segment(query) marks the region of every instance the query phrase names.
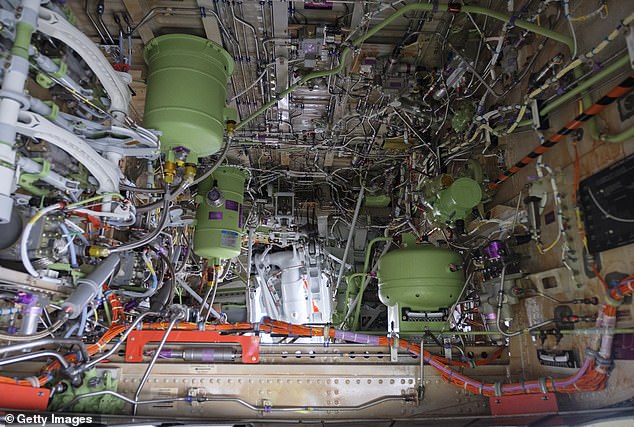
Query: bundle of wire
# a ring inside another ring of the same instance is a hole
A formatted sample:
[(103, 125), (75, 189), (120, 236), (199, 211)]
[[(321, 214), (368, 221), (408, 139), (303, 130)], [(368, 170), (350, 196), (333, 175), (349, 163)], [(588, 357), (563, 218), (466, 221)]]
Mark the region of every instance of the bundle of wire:
[[(488, 396), (510, 395), (551, 392), (570, 393), (599, 391), (605, 387), (612, 366), (611, 353), (613, 338), (613, 330), (616, 324), (616, 310), (625, 297), (634, 293), (634, 274), (623, 279), (615, 286), (609, 289), (596, 321), (596, 329), (603, 329), (603, 333), (595, 335), (591, 340), (586, 351), (586, 358), (582, 366), (574, 375), (559, 379), (542, 377), (536, 380), (508, 384), (480, 382), (457, 371), (453, 367), (467, 368), (486, 365), (499, 358), (505, 347), (501, 347), (489, 357), (476, 361), (466, 361), (449, 360), (424, 350), (422, 355), (425, 362), (439, 372), (444, 381), (472, 393)], [(330, 339), (377, 346), (395, 347), (420, 357), (421, 349), (420, 345), (407, 340), (389, 336), (378, 336), (341, 330), (329, 327), (316, 327), (293, 324), (264, 317), (260, 323), (206, 324), (203, 330), (229, 333), (262, 332), (280, 336), (299, 337), (326, 337)], [(112, 293), (105, 293), (112, 310), (112, 322), (110, 328), (93, 344), (87, 347), (88, 354), (92, 356), (102, 351), (108, 343), (128, 330), (129, 326), (125, 324), (123, 309), (116, 295)], [(60, 367), (59, 362), (54, 361), (47, 364), (42, 370), (37, 382), (42, 387), (53, 380), (55, 371)], [(142, 330), (165, 330), (170, 322), (142, 322)], [(29, 380), (18, 380), (6, 377), (0, 377), (0, 382), (35, 387), (34, 381)], [(198, 323), (182, 322), (174, 325), (175, 330), (200, 330)], [(78, 363), (77, 353), (70, 353), (65, 358), (71, 363)]]

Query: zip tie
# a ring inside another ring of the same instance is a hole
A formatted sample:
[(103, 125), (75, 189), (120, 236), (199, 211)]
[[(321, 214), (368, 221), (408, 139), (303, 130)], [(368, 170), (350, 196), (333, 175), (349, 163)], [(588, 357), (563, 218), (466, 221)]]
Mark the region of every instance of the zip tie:
[(39, 382), (39, 378), (35, 377), (36, 376), (31, 376), (24, 379), (30, 382), (33, 388), (39, 388), (40, 386)]
[(200, 7), (200, 12), (201, 18), (206, 18), (207, 16), (205, 7)]
[(502, 383), (498, 381), (494, 383), (495, 395), (497, 397), (502, 396)]
[(607, 295), (605, 299), (605, 304), (613, 307), (617, 307), (621, 305), (621, 301), (615, 299), (608, 295)]

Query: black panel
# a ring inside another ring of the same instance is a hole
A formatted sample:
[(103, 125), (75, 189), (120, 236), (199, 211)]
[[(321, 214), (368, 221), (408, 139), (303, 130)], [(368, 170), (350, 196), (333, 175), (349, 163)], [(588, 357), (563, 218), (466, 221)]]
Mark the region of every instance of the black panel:
[(625, 245), (634, 242), (634, 180), (632, 176), (634, 169), (634, 154), (614, 164), (581, 182), (579, 190), (579, 199), (584, 215), (585, 228), (590, 253), (596, 253)]

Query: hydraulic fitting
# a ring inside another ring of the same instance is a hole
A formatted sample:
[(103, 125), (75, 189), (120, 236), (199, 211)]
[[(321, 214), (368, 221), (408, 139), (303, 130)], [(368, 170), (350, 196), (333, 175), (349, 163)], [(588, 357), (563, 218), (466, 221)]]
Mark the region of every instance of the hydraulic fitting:
[(94, 246), (89, 246), (87, 249), (87, 255), (91, 257), (103, 258), (108, 256), (110, 253), (109, 249), (105, 247), (93, 245)]
[(176, 174), (176, 164), (174, 161), (168, 160), (165, 162), (164, 169), (164, 180), (166, 183), (171, 184), (174, 182), (174, 178)]
[(229, 137), (233, 137), (235, 134), (236, 122), (232, 120), (228, 120), (226, 123), (226, 132)]
[(197, 171), (196, 165), (192, 163), (186, 163), (184, 169), (183, 176), (184, 174), (184, 180), (188, 182), (192, 182), (194, 179), (196, 175)]

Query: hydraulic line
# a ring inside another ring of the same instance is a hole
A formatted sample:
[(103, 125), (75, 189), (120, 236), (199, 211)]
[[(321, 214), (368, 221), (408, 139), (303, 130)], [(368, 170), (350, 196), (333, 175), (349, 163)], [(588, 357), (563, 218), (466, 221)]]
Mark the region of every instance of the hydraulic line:
[[(181, 312), (174, 316), (164, 334), (142, 378), (137, 388), (134, 398), (135, 401), (137, 401), (140, 394), (159, 356), (162, 349), (165, 344), (170, 333), (177, 321), (183, 317)], [(137, 407), (136, 403), (133, 406), (133, 415), (136, 415)]]
[(490, 188), (494, 189), (520, 170), (525, 167), (563, 139), (568, 134), (574, 130), (581, 127), (589, 120), (604, 110), (607, 106), (611, 104), (619, 98), (630, 92), (634, 87), (634, 72), (631, 75), (594, 104), (585, 110), (562, 128), (558, 132), (532, 151), (526, 156), (510, 168), (500, 174), (496, 181), (489, 184)]
[(342, 261), (335, 286), (337, 290), (341, 282), (347, 261), (348, 255), (350, 248), (354, 235), (354, 231), (356, 224), (360, 211), (364, 197), (365, 187), (361, 186), (358, 197), (355, 209), (351, 223), (347, 241), (342, 259)]
[[(264, 112), (298, 88), (310, 81), (319, 78), (338, 74), (343, 71), (347, 60), (353, 48), (357, 48), (367, 40), (398, 19), (406, 13), (419, 11), (436, 12), (449, 12), (449, 4), (428, 4), (416, 3), (404, 6), (372, 28), (366, 33), (353, 41), (341, 51), (337, 66), (329, 70), (314, 72), (306, 75), (258, 109), (236, 125), (236, 130), (240, 130)], [(542, 27), (523, 20), (515, 19), (514, 25), (562, 43), (566, 45), (570, 51), (574, 51), (574, 42), (571, 37)], [(483, 15), (508, 23), (512, 18), (508, 15), (485, 8), (476, 6), (457, 6), (451, 5), (458, 9), (451, 9), (452, 13), (462, 12)]]

